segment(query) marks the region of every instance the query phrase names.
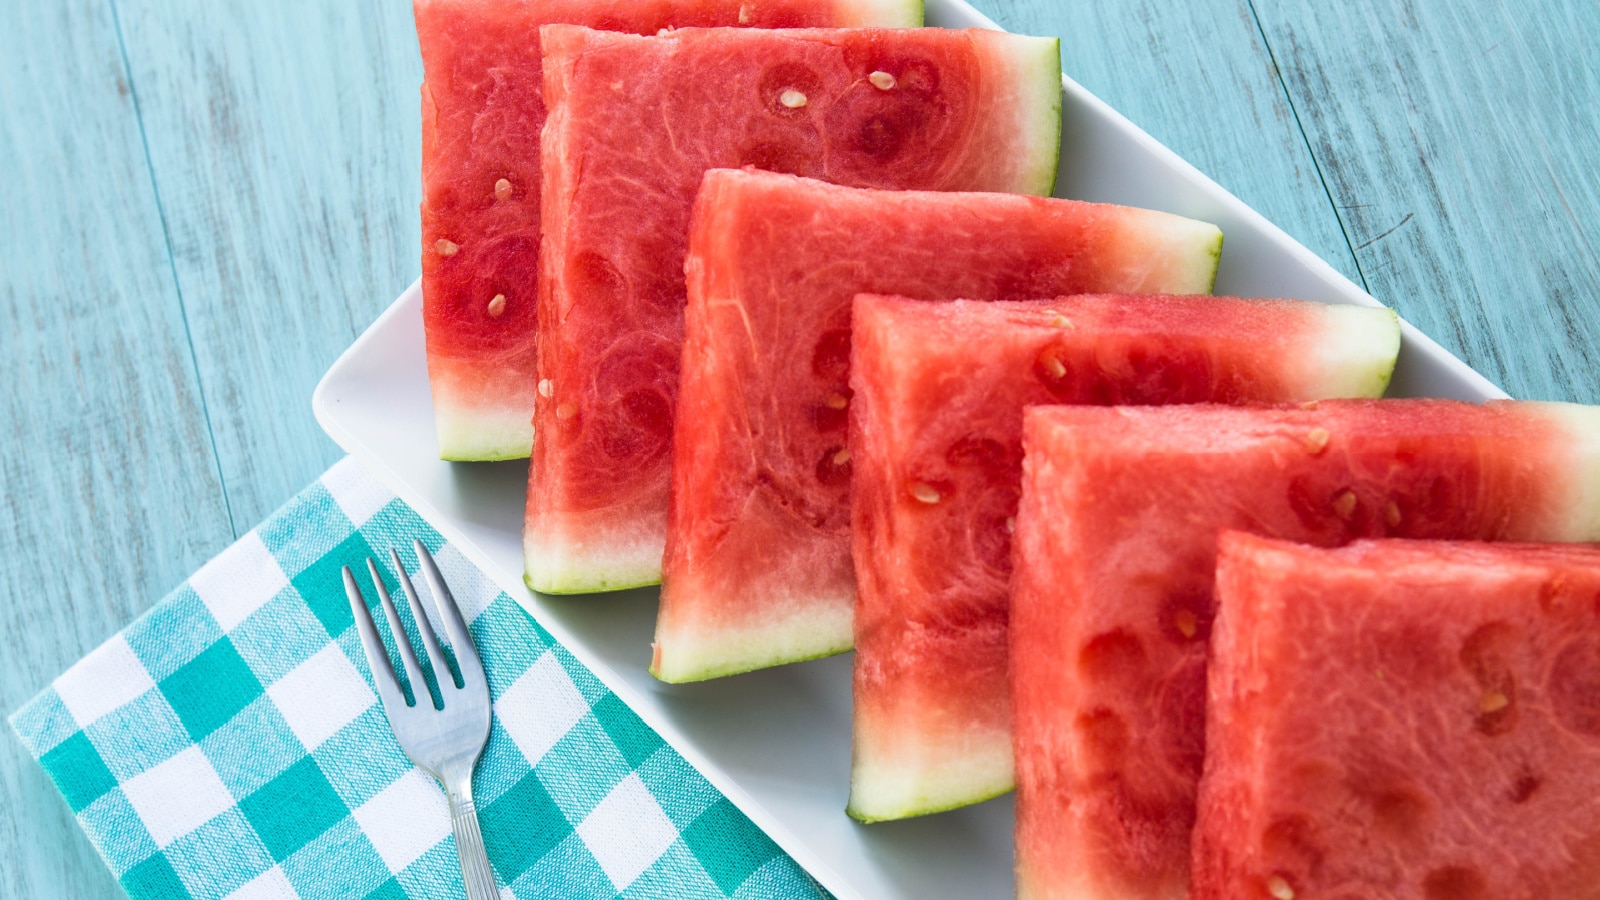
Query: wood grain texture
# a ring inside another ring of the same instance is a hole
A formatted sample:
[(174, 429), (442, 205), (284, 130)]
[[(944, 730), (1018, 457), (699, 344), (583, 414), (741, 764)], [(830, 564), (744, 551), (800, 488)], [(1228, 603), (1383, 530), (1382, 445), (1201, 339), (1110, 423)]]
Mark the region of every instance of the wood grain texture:
[(1330, 5), (1306, 0), (1256, 0), (1262, 24), (1348, 232), (1370, 291), (1517, 397), (1600, 402), (1600, 171), (1596, 166), (1600, 101), (1600, 3), (1550, 0), (1529, 3), (1362, 0)]
[(170, 231), (174, 266), (187, 306), (194, 347), (236, 530), (246, 531), (340, 456), (313, 420), (309, 398), (319, 377), (339, 354), (419, 273), (420, 140), (419, 99), (421, 69), (409, 4), (390, 0), (255, 2), (244, 0), (118, 0), (129, 63), (149, 144), (150, 160)]
[[(136, 114), (111, 9), (103, 0), (63, 0), (45, 4), (6, 4), (0, 39), (0, 266), (0, 487), (0, 712), (9, 713), (232, 540), (232, 536)], [(121, 893), (40, 769), (8, 734), (0, 748), (0, 896), (24, 898), (110, 897)]]
[[(320, 472), (339, 453), (312, 421), (308, 396), (320, 373), (417, 272), (419, 60), (405, 0), (59, 0), (47, 4), (0, 3), (0, 334), (5, 338), (0, 530), (0, 710), (11, 710)], [(1518, 395), (1599, 401), (1600, 177), (1593, 169), (1600, 89), (1600, 5), (1559, 0), (1462, 4), (1444, 0), (1194, 0), (975, 0), (1008, 29), (1061, 36), (1066, 71), (1264, 214)], [(39, 770), (12, 739), (0, 740), (0, 898), (114, 897), (119, 892)]]
[(1355, 263), (1247, 0), (1073, 0), (972, 0), (1007, 30), (1062, 37), (1063, 71), (1254, 208), (1349, 277), (1359, 280)]

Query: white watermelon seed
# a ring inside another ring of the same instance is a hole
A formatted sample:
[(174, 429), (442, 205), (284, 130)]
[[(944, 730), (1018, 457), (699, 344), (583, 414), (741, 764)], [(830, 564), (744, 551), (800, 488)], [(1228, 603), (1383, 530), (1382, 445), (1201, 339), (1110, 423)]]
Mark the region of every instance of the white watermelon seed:
[(1510, 700), (1503, 692), (1495, 691), (1486, 694), (1480, 698), (1479, 707), (1481, 713), (1491, 714), (1504, 709), (1510, 705)]
[(851, 461), (851, 455), (849, 449), (840, 449), (832, 458), (832, 462), (835, 466), (842, 467)]
[(1067, 370), (1063, 362), (1053, 354), (1049, 354), (1045, 356), (1043, 361), (1046, 368), (1053, 377), (1057, 379), (1063, 378), (1066, 374)]
[(494, 190), (494, 195), (497, 201), (504, 201), (510, 199), (513, 193), (513, 188), (508, 179), (502, 178), (495, 183)]
[(572, 419), (577, 413), (577, 409), (575, 405), (571, 403), (562, 403), (557, 407), (556, 412), (557, 418), (563, 420)]
[(846, 409), (849, 403), (848, 398), (841, 394), (836, 393), (831, 395), (826, 399), (825, 404), (829, 408), (839, 410)]
[(1333, 500), (1333, 511), (1342, 519), (1348, 519), (1356, 509), (1358, 499), (1352, 491), (1346, 489)]
[(742, 25), (748, 24), (751, 19), (751, 13), (749, 4), (742, 4), (738, 11), (738, 23)]
[(501, 316), (504, 312), (506, 307), (507, 301), (504, 294), (496, 294), (488, 303), (487, 310), (490, 317), (497, 318)]
[(1050, 323), (1052, 327), (1061, 328), (1074, 328), (1073, 323), (1066, 317), (1058, 314), (1054, 316)]
[(1015, 517), (1007, 517), (1005, 520), (1005, 528), (1008, 534), (1015, 533), (1016, 521)]
[(1295, 892), (1285, 879), (1280, 876), (1275, 875), (1268, 879), (1267, 886), (1269, 894), (1277, 900), (1294, 900)]
[(922, 482), (916, 482), (910, 485), (910, 492), (914, 499), (926, 504), (936, 504), (941, 500), (941, 494), (932, 486)]
[(1329, 441), (1330, 437), (1330, 433), (1325, 428), (1314, 428), (1306, 435), (1306, 446), (1308, 451), (1313, 454), (1319, 453), (1325, 448)]
[(662, 28), (658, 30), (656, 37), (667, 37), (670, 33), (670, 28)]
[(893, 89), (896, 85), (896, 79), (892, 74), (879, 70), (871, 73), (868, 78), (871, 84), (880, 90), (887, 91)]
[(808, 99), (806, 95), (802, 92), (792, 88), (784, 90), (780, 96), (780, 102), (786, 107), (792, 109), (800, 108), (806, 106)]
[(435, 247), (436, 251), (440, 256), (447, 257), (454, 256), (459, 250), (459, 245), (447, 239), (441, 239), (436, 242)]
[(1305, 410), (1316, 410), (1318, 407), (1318, 402), (1314, 400), (1303, 402), (1298, 407)]
[(553, 397), (553, 382), (550, 378), (542, 379), (538, 383), (538, 392), (540, 396), (547, 398)]

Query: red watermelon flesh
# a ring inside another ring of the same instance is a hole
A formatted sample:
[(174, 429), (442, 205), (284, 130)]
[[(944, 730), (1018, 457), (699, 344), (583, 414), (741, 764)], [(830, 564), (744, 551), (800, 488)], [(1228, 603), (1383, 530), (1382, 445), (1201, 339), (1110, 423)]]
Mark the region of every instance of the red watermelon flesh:
[(1017, 868), (1020, 897), (1177, 898), (1186, 897), (1196, 788), (1203, 754), (1206, 649), (1212, 623), (1216, 533), (1228, 528), (1329, 547), (1365, 537), (1570, 541), (1600, 539), (1600, 410), (1566, 404), (1382, 400), (1321, 402), (1315, 408), (1145, 407), (1035, 407), (1024, 413), (1024, 477), (1015, 538), (1010, 627), (1014, 740), (1018, 795)]
[(850, 464), (854, 468), (852, 523), (859, 592), (855, 608), (854, 733), (850, 812), (864, 820), (899, 818), (971, 803), (1011, 790), (1013, 779), (1006, 644), (1011, 527), (1021, 489), (1022, 408), (1035, 405), (1296, 402), (1329, 397), (1376, 397), (1386, 388), (1401, 341), (1397, 317), (1387, 309), (1237, 298), (1089, 295), (1020, 303), (942, 303), (863, 295), (855, 299)]
[(707, 169), (752, 164), (855, 185), (900, 189), (1050, 191), (1059, 147), (1059, 61), (1056, 41), (985, 31), (684, 29), (662, 37), (639, 37), (548, 25), (541, 34), (546, 55), (545, 97), (551, 108), (543, 143), (544, 184), (539, 355), (540, 384), (525, 540), (528, 584), (538, 591), (569, 592), (614, 589), (659, 581), (668, 503), (671, 436), (683, 339), (684, 257), (693, 200)]
[(850, 462), (844, 456), (850, 389), (850, 304), (857, 291), (892, 291), (927, 298), (1023, 298), (1089, 289), (1208, 291), (1215, 273), (1220, 233), (1214, 226), (1148, 210), (994, 193), (869, 190), (757, 171), (713, 170), (699, 192), (689, 237), (685, 359), (677, 415), (663, 587), (652, 672), (667, 681), (697, 680), (849, 650), (855, 588), (849, 537)]
[(922, 5), (914, 0), (415, 0), (414, 11), (425, 75), (422, 91), (423, 162), (422, 253), (425, 334), (441, 456), (447, 459), (502, 459), (527, 457), (531, 445), (535, 387), (535, 330), (541, 179), (539, 138), (547, 114), (542, 98), (541, 24), (561, 22), (647, 35), (668, 27), (732, 25), (772, 28), (815, 26), (920, 26)]
[(1195, 834), (1194, 896), (1203, 900), (1271, 900), (1282, 897), (1417, 900), (1594, 900), (1600, 890), (1600, 549), (1570, 545), (1486, 544), (1383, 540), (1324, 550), (1229, 532), (1218, 543), (1216, 620), (1209, 673), (1208, 745)]

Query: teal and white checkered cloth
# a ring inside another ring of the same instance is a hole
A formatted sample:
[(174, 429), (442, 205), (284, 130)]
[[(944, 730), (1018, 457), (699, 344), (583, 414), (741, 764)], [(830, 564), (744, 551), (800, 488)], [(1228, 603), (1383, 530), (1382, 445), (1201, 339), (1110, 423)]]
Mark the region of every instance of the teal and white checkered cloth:
[(398, 749), (376, 696), (341, 582), (341, 566), (350, 565), (372, 599), (363, 561), (420, 539), (433, 551), (468, 619), (487, 671), (494, 702), (494, 727), (474, 781), (483, 832), (505, 898), (672, 898), (827, 898), (807, 875), (505, 594), (352, 460), (345, 459), (124, 631), (96, 649), (11, 717), (11, 724), (57, 785), (85, 831), (133, 900), (204, 898), (333, 900), (462, 897), (461, 881), (443, 793)]

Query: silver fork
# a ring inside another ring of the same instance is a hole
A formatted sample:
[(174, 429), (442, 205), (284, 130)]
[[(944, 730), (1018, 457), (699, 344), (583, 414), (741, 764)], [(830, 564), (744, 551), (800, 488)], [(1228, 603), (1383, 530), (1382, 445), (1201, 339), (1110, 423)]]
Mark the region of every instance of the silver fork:
[(446, 791), (467, 900), (497, 900), (499, 893), (485, 850), (472, 793), (472, 772), (486, 742), (491, 722), (491, 702), (483, 666), (458, 607), (427, 548), (418, 540), (414, 547), (461, 674), (462, 686), (457, 687), (414, 587), (397, 552), (391, 549), (392, 561), (409, 604), (416, 630), (437, 678), (443, 709), (435, 709), (419, 664), (376, 563), (369, 557), (367, 564), (417, 703), (408, 706), (363, 597), (348, 566), (343, 568), (344, 585), (374, 680), (392, 729), (402, 749), (413, 762), (438, 780)]

